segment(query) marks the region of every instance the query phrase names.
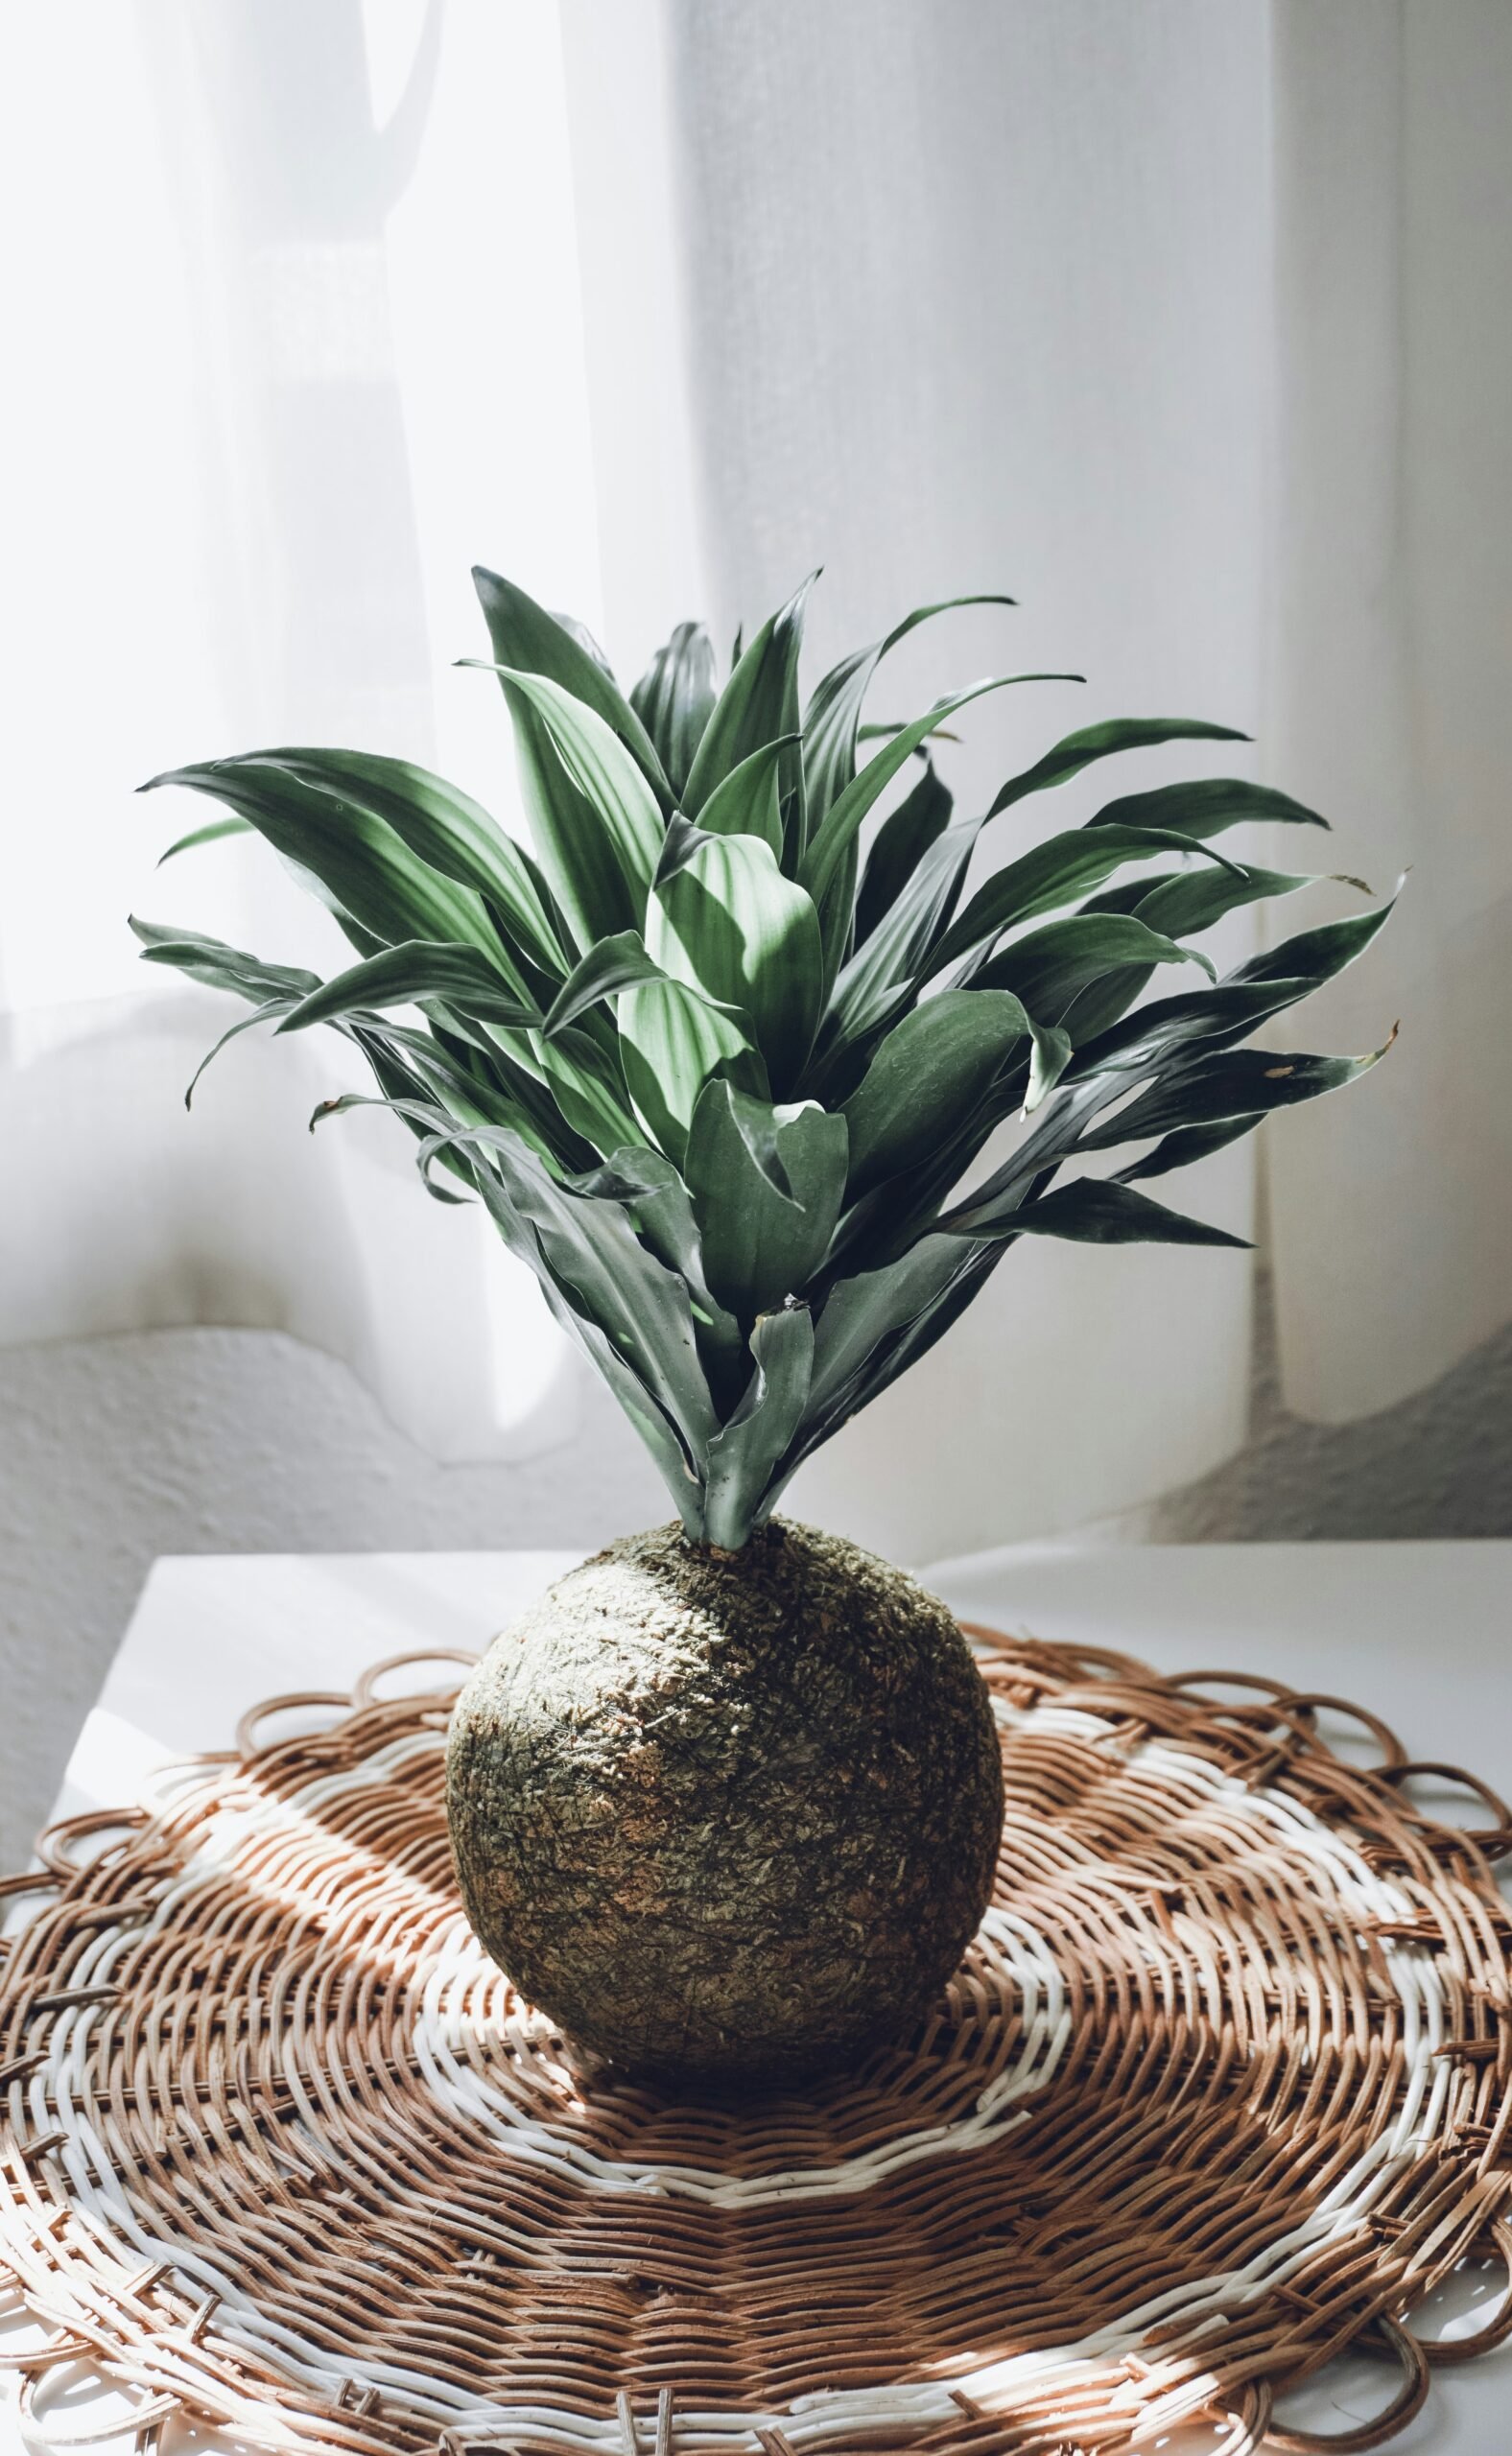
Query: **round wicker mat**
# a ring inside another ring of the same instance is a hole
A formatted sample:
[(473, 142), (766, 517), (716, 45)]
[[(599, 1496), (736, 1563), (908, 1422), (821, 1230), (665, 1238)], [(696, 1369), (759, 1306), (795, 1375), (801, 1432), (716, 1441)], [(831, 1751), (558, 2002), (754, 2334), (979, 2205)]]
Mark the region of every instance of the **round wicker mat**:
[(244, 1725), (239, 1752), (171, 1770), (149, 1808), (53, 1830), (36, 1910), (12, 1942), (0, 1993), (0, 2256), (33, 2320), (17, 2367), (30, 2431), (81, 2444), (60, 2416), (79, 2370), (116, 2382), (146, 2448), (172, 2416), (220, 2427), (251, 2446), (393, 2451), (481, 2445), (570, 2451), (933, 2449), (966, 2456), (1123, 2449), (1196, 2415), (1221, 2420), (1229, 2456), (1262, 2444), (1276, 2392), (1368, 2331), (1401, 2368), (1377, 2424), (1327, 2442), (1274, 2431), (1275, 2446), (1372, 2446), (1418, 2409), (1430, 2359), (1478, 2350), (1512, 2326), (1512, 2302), (1476, 2339), (1425, 2349), (1401, 2319), (1477, 2243), (1512, 2252), (1512, 2034), (1507, 1918), (1488, 1868), (1512, 1843), (1499, 1801), (1478, 1835), (1435, 1823), (1411, 1802), (1403, 1749), (1367, 1715), (1382, 1762), (1363, 1773), (1324, 1746), (1318, 1700), (1211, 1674), (1172, 1684), (1135, 1663), (976, 1633), (1002, 1729), (1009, 1802), (996, 1902), (947, 1999), (911, 2043), (803, 2094), (696, 2101), (584, 2066), (480, 1953), (456, 1900), (440, 1798), (447, 1694), (389, 1665), (346, 1699), (275, 1700)]

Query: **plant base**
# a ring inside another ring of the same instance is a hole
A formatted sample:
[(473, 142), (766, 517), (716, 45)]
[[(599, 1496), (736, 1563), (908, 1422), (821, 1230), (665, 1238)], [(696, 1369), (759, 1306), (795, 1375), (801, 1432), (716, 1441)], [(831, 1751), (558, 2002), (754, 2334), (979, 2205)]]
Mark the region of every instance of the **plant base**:
[(839, 2063), (918, 2019), (954, 1971), (987, 1903), (1003, 1824), (1002, 1764), (986, 1690), (950, 1613), (903, 1573), (845, 1541), (775, 1521), (735, 1554), (694, 1547), (674, 1524), (622, 1541), (570, 1574), (493, 1645), (459, 1697), (448, 1754), (448, 1813), (461, 1887), (475, 1932), (523, 1993), (581, 2044), (628, 2066), (690, 2075), (783, 2079)]

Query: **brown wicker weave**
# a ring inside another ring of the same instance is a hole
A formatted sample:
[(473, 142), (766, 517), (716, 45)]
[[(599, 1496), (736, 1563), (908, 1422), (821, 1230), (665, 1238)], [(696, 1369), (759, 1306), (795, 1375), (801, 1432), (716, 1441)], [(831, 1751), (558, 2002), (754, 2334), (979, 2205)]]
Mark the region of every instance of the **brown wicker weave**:
[[(163, 1778), (154, 1807), (54, 1830), (42, 1877), (6, 1888), (44, 1898), (13, 1941), (0, 1992), (0, 2253), (37, 2326), (20, 2367), (31, 2427), (45, 2438), (69, 2377), (105, 2374), (130, 2398), (145, 2447), (172, 2414), (224, 2428), (250, 2446), (392, 2451), (478, 2445), (613, 2455), (914, 2447), (976, 2456), (1124, 2449), (1193, 2415), (1226, 2417), (1229, 2456), (1261, 2444), (1276, 2392), (1368, 2331), (1400, 2362), (1401, 2390), (1378, 2424), (1327, 2442), (1273, 2433), (1279, 2448), (1374, 2446), (1422, 2403), (1430, 2357), (1463, 2358), (1512, 2327), (1512, 2302), (1477, 2338), (1425, 2350), (1402, 2318), (1477, 2242), (1508, 2252), (1512, 2047), (1504, 1912), (1487, 1867), (1512, 1841), (1500, 1801), (1477, 1837), (1433, 1822), (1410, 1801), (1402, 1748), (1367, 1715), (1385, 1763), (1358, 1772), (1321, 1742), (1324, 1706), (1252, 1680), (1231, 1704), (1125, 1660), (991, 1638), (982, 1656), (1002, 1726), (1009, 1803), (996, 1904), (940, 2011), (908, 2045), (803, 2094), (694, 2102), (585, 2068), (483, 1958), (459, 1914), (439, 1783), (448, 1697), (380, 1667), (350, 1699), (277, 1700), (248, 1720), (237, 1756), (202, 1759)], [(282, 1739), (269, 1726), (314, 1702), (334, 1719)]]

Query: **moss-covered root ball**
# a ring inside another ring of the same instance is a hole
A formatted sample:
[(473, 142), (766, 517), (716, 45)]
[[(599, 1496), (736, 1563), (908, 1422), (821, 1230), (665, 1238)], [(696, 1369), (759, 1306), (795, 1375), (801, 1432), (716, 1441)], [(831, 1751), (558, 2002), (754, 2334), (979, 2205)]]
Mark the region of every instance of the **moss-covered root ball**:
[(579, 2043), (626, 2066), (679, 2076), (779, 2081), (841, 2064), (922, 2016), (958, 1963), (988, 1901), (1004, 1811), (1001, 1762), (987, 1693), (950, 1613), (904, 1574), (847, 1541), (776, 1521), (735, 1554), (696, 1548), (674, 1525), (621, 1541), (567, 1576), (493, 1645), (461, 1692), (447, 1759), (449, 1824), (466, 1911), (482, 1943), (525, 1995)]

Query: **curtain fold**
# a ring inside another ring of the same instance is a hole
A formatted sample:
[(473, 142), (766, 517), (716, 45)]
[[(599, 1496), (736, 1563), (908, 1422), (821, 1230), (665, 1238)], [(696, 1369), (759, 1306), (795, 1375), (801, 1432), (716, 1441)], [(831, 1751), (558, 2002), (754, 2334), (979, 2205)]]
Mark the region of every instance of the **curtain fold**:
[(1340, 1050), (1375, 1047), (1398, 1016), (1402, 1034), (1388, 1060), (1350, 1098), (1301, 1114), (1270, 1141), (1269, 1167), (1285, 1398), (1299, 1414), (1338, 1422), (1386, 1406), (1436, 1378), (1512, 1315), (1512, 12), (1499, 0), (1277, 0), (1278, 548), (1268, 755), (1293, 789), (1336, 817), (1342, 867), (1363, 870), (1379, 889), (1409, 871), (1397, 917), (1370, 959), (1317, 1001), (1318, 1028)]

